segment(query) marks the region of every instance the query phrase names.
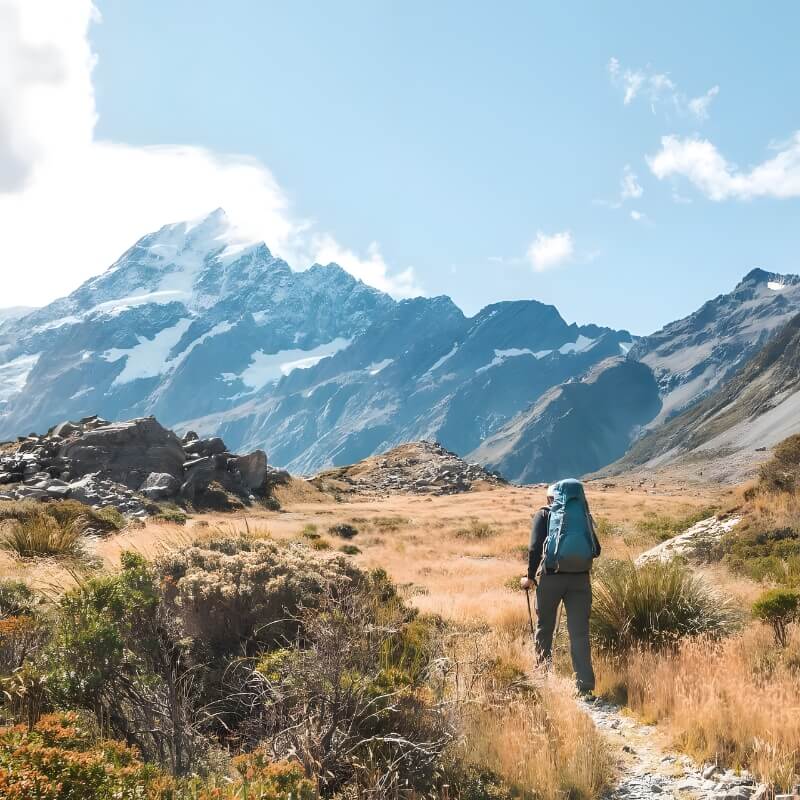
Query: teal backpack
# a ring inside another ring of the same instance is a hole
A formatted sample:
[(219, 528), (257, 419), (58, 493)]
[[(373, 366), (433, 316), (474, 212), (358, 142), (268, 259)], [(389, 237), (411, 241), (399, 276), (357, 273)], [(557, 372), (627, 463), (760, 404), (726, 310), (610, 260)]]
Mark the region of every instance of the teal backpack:
[(550, 510), (544, 560), (546, 569), (550, 571), (569, 573), (577, 573), (588, 572), (598, 554), (596, 549), (594, 528), (583, 486), (580, 481), (573, 479), (564, 479), (553, 486), (554, 500)]

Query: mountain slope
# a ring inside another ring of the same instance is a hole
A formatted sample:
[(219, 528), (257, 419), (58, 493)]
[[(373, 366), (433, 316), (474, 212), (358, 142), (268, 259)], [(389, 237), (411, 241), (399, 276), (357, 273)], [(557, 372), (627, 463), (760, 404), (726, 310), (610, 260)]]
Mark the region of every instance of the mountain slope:
[(687, 317), (669, 324), (659, 331), (638, 341), (631, 350), (631, 356), (651, 367), (658, 379), (663, 403), (661, 412), (651, 425), (656, 425), (693, 404), (719, 387), (765, 344), (767, 340), (800, 310), (800, 277), (793, 275), (781, 275), (754, 268), (730, 293), (718, 296)]
[(794, 317), (733, 377), (719, 390), (700, 403), (651, 432), (636, 443), (628, 454), (610, 469), (615, 472), (643, 465), (653, 467), (688, 459), (698, 461), (724, 458), (743, 451), (751, 453), (757, 448), (767, 448), (800, 429), (800, 313)]
[(492, 469), (523, 483), (550, 481), (570, 475), (579, 476), (597, 469), (624, 454), (640, 427), (658, 414), (660, 407), (658, 388), (652, 372), (647, 366), (633, 360), (619, 357), (604, 361), (593, 368), (581, 380), (571, 381), (548, 391), (535, 404), (485, 440), (469, 457)]

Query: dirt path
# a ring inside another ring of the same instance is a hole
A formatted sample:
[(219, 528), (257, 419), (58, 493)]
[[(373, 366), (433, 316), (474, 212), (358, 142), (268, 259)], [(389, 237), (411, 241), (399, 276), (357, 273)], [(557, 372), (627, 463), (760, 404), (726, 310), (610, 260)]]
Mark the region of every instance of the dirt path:
[(671, 751), (660, 732), (652, 726), (639, 723), (622, 712), (618, 706), (599, 700), (584, 705), (598, 728), (602, 730), (619, 755), (619, 781), (608, 796), (608, 800), (643, 800), (656, 797), (693, 798), (713, 798), (717, 800), (751, 800), (766, 797), (766, 792), (747, 774), (738, 775), (716, 768), (712, 765), (699, 766), (688, 757)]

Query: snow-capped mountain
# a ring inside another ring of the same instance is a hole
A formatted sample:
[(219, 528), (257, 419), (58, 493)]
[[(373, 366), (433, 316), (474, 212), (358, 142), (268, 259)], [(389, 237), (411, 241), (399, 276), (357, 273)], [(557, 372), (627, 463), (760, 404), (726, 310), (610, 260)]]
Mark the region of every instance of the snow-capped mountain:
[[(349, 463), (409, 440), (434, 439), (453, 451), (502, 465), (511, 480), (551, 474), (555, 440), (593, 451), (591, 458), (567, 462), (574, 469), (595, 469), (620, 456), (640, 427), (661, 420), (719, 385), (800, 306), (800, 278), (752, 271), (731, 294), (718, 297), (690, 316), (638, 341), (625, 330), (567, 324), (554, 307), (532, 300), (494, 303), (468, 319), (447, 296), (398, 301), (358, 281), (334, 263), (297, 272), (262, 244), (244, 237), (219, 209), (203, 219), (168, 225), (140, 239), (109, 269), (48, 306), (0, 322), (0, 438), (8, 438), (95, 413), (114, 420), (152, 414), (170, 428), (222, 435), (233, 450), (265, 448), (274, 464), (302, 473)], [(619, 394), (630, 391), (632, 404), (619, 402)]]
[(165, 425), (221, 433), (234, 449), (254, 443), (268, 451), (274, 463), (303, 472), (355, 460), (401, 441), (432, 437), (464, 453), (554, 385), (577, 376), (602, 359), (625, 352), (633, 343), (629, 332), (566, 324), (554, 307), (531, 301), (496, 303), (469, 319), (446, 297), (398, 301), (358, 281), (335, 264), (294, 271), (263, 244), (242, 237), (219, 209), (200, 221), (175, 223), (143, 237), (103, 274), (86, 282), (69, 296), (0, 326), (0, 436), (9, 437), (45, 428), (61, 420), (96, 413), (114, 419), (154, 413)]

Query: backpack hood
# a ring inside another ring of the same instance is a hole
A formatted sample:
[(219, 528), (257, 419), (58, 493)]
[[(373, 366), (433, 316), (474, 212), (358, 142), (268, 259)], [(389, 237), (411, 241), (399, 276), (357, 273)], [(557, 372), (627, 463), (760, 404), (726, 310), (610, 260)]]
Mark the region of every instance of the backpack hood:
[(585, 494), (583, 484), (578, 480), (569, 478), (562, 480), (553, 485), (553, 495), (556, 503), (565, 503), (570, 500), (575, 499), (581, 499), (585, 500)]

